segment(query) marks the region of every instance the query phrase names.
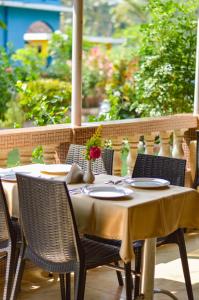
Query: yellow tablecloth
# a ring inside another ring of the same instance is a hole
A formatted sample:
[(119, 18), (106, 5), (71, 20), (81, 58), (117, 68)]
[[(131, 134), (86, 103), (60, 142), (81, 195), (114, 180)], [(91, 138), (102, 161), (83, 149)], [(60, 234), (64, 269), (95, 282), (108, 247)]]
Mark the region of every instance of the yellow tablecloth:
[[(122, 243), (120, 251), (121, 258), (125, 261), (129, 261), (133, 257), (131, 242), (135, 240), (148, 238), (165, 236), (181, 227), (192, 228), (199, 227), (199, 194), (193, 189), (184, 187), (170, 186), (169, 188), (161, 189), (134, 189), (133, 199), (127, 200), (118, 200), (116, 201), (95, 199), (81, 194), (71, 196), (79, 230), (85, 233), (111, 239), (120, 239)], [(102, 183), (111, 177), (103, 174), (96, 177), (96, 183)]]
[[(184, 187), (170, 186), (169, 188), (159, 189), (133, 189), (134, 191), (132, 199), (125, 200), (103, 200), (92, 198), (83, 194), (71, 194), (72, 201), (76, 217), (77, 224), (80, 232), (111, 239), (120, 239), (122, 243), (120, 251), (121, 258), (125, 261), (130, 261), (133, 255), (131, 244), (133, 240), (144, 239), (148, 238), (165, 236), (181, 227), (192, 228), (199, 228), (199, 194), (195, 190)], [(17, 183), (4, 182), (3, 184), (10, 212), (14, 216), (18, 217), (18, 202)], [(97, 175), (94, 183), (103, 183), (112, 178), (117, 179), (108, 175)], [(69, 190), (82, 185), (68, 185)]]

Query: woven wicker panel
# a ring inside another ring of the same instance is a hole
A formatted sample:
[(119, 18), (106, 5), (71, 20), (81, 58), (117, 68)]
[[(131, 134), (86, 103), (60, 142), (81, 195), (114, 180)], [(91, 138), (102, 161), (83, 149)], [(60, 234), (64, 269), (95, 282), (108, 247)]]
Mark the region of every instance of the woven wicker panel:
[(54, 125), (52, 126), (48, 126), (28, 128), (4, 130), (0, 132), (0, 149), (8, 149), (10, 150), (14, 148), (27, 147), (35, 147), (41, 145), (59, 144), (72, 141), (72, 129), (67, 127), (66, 125)]
[(75, 260), (77, 260), (76, 245), (73, 229), (73, 224), (69, 202), (65, 187), (63, 182), (59, 182), (42, 179), (28, 177), (28, 176), (17, 175), (19, 191), (19, 200), (22, 224), (25, 237), (27, 244), (37, 256), (46, 261), (56, 263), (60, 263)]
[(167, 180), (169, 180), (172, 185), (184, 186), (185, 176), (185, 171), (186, 161), (182, 159), (178, 159), (174, 158), (159, 156), (143, 154), (138, 154), (135, 164), (133, 172), (132, 177), (144, 177), (159, 178)]
[(70, 143), (61, 143), (56, 149), (58, 157), (59, 157), (59, 162), (61, 163), (65, 163), (66, 158), (68, 151)]
[[(114, 151), (110, 149), (103, 149), (102, 153), (102, 157), (99, 158), (92, 162), (92, 168), (93, 172), (98, 174), (103, 173), (112, 174), (113, 158)], [(70, 145), (66, 160), (67, 165), (68, 164), (76, 163), (85, 171), (87, 168), (87, 162), (84, 158), (86, 147), (82, 145), (77, 145), (73, 144), (71, 145)]]

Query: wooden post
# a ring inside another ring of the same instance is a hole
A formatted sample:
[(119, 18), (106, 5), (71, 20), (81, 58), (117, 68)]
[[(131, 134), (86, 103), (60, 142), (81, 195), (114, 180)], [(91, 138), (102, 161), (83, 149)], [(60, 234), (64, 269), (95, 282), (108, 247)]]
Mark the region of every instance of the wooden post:
[(146, 149), (145, 147), (145, 153), (148, 154), (153, 155), (154, 153), (154, 133), (149, 133), (144, 135), (145, 145)]
[(160, 150), (158, 154), (160, 156), (165, 156), (170, 157), (171, 155), (169, 140), (170, 139), (171, 131), (161, 131), (159, 134), (161, 143), (160, 146)]
[(81, 126), (82, 103), (82, 49), (83, 15), (83, 0), (74, 0), (73, 9), (73, 34), (72, 57), (72, 103), (71, 108), (72, 106), (71, 115), (71, 122), (72, 126)]
[(138, 145), (140, 137), (139, 135), (134, 135), (128, 138), (130, 149), (129, 148), (129, 153), (127, 158), (128, 174), (130, 176), (132, 176), (132, 174), (135, 163), (138, 150)]
[(184, 153), (182, 145), (184, 137), (184, 133), (186, 130), (187, 129), (182, 129), (180, 130), (174, 130), (173, 137), (173, 144), (172, 157), (177, 158), (184, 159)]
[(198, 20), (197, 35), (197, 39), (196, 56), (196, 60), (195, 77), (195, 85), (194, 102), (194, 113), (193, 111), (194, 115), (195, 115), (199, 114), (199, 18)]
[(117, 137), (112, 139), (112, 146), (114, 150), (114, 155), (113, 170), (113, 174), (117, 176), (121, 176), (122, 163), (121, 156), (121, 142), (122, 138), (121, 137)]

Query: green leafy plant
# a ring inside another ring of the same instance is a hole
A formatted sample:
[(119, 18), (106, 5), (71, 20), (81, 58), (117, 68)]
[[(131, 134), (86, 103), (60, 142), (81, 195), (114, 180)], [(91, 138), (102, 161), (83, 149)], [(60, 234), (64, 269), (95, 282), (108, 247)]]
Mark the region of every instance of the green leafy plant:
[(15, 89), (16, 78), (16, 74), (11, 64), (11, 58), (10, 60), (11, 53), (9, 52), (7, 53), (3, 47), (0, 47), (0, 95), (1, 93), (0, 102), (0, 118), (3, 122), (5, 119), (5, 114), (8, 108), (9, 102), (13, 99), (15, 98), (16, 88)]
[(32, 154), (33, 162), (36, 163), (43, 163), (43, 150), (42, 146), (38, 146), (33, 150)]
[(136, 112), (137, 102), (135, 96), (135, 91), (133, 79), (132, 74), (135, 73), (137, 60), (136, 59), (132, 60), (129, 56), (116, 60), (113, 66), (113, 73), (112, 77), (110, 81), (106, 86), (106, 96), (110, 103), (110, 111), (106, 115), (106, 119), (112, 120), (119, 119), (123, 119), (137, 117), (140, 115)]
[(65, 123), (70, 121), (69, 117), (67, 114), (71, 101), (71, 84), (63, 82), (58, 80), (52, 79), (40, 79), (42, 80), (33, 81), (26, 83), (18, 82), (17, 86), (19, 90), (18, 100), (25, 114), (27, 120), (32, 120), (35, 125), (44, 126), (42, 125), (50, 124)]
[(51, 61), (46, 71), (48, 77), (57, 78), (64, 80), (70, 81), (71, 79), (71, 61), (70, 63), (72, 56), (72, 28), (67, 26), (66, 33), (63, 33), (59, 31), (54, 32), (48, 44), (48, 54), (51, 59)]
[(171, 114), (175, 113), (192, 112), (194, 93), (195, 63), (196, 39), (196, 30), (197, 26), (196, 17), (196, 10), (198, 6), (198, 1), (194, 0), (181, 1), (173, 0), (149, 0), (148, 8), (151, 18), (150, 22), (142, 26), (142, 46), (139, 52), (140, 61), (139, 66), (139, 70), (135, 77), (135, 89), (136, 99), (139, 104), (136, 111), (142, 116), (150, 116)]
[(24, 81), (30, 81), (38, 79), (41, 75), (43, 71), (46, 64), (46, 61), (40, 52), (39, 54), (38, 51), (36, 47), (31, 46), (27, 45), (25, 48), (19, 49), (12, 55), (12, 60), (16, 62), (15, 69), (16, 70), (18, 79)]

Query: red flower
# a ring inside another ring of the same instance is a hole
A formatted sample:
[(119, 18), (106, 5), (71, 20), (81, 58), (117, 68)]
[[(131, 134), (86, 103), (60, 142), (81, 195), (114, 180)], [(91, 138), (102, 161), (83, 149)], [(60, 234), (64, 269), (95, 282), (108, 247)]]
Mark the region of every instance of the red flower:
[(94, 160), (100, 157), (101, 153), (101, 149), (100, 148), (96, 146), (92, 146), (90, 149), (90, 154), (89, 152), (90, 156), (90, 159), (94, 159)]

